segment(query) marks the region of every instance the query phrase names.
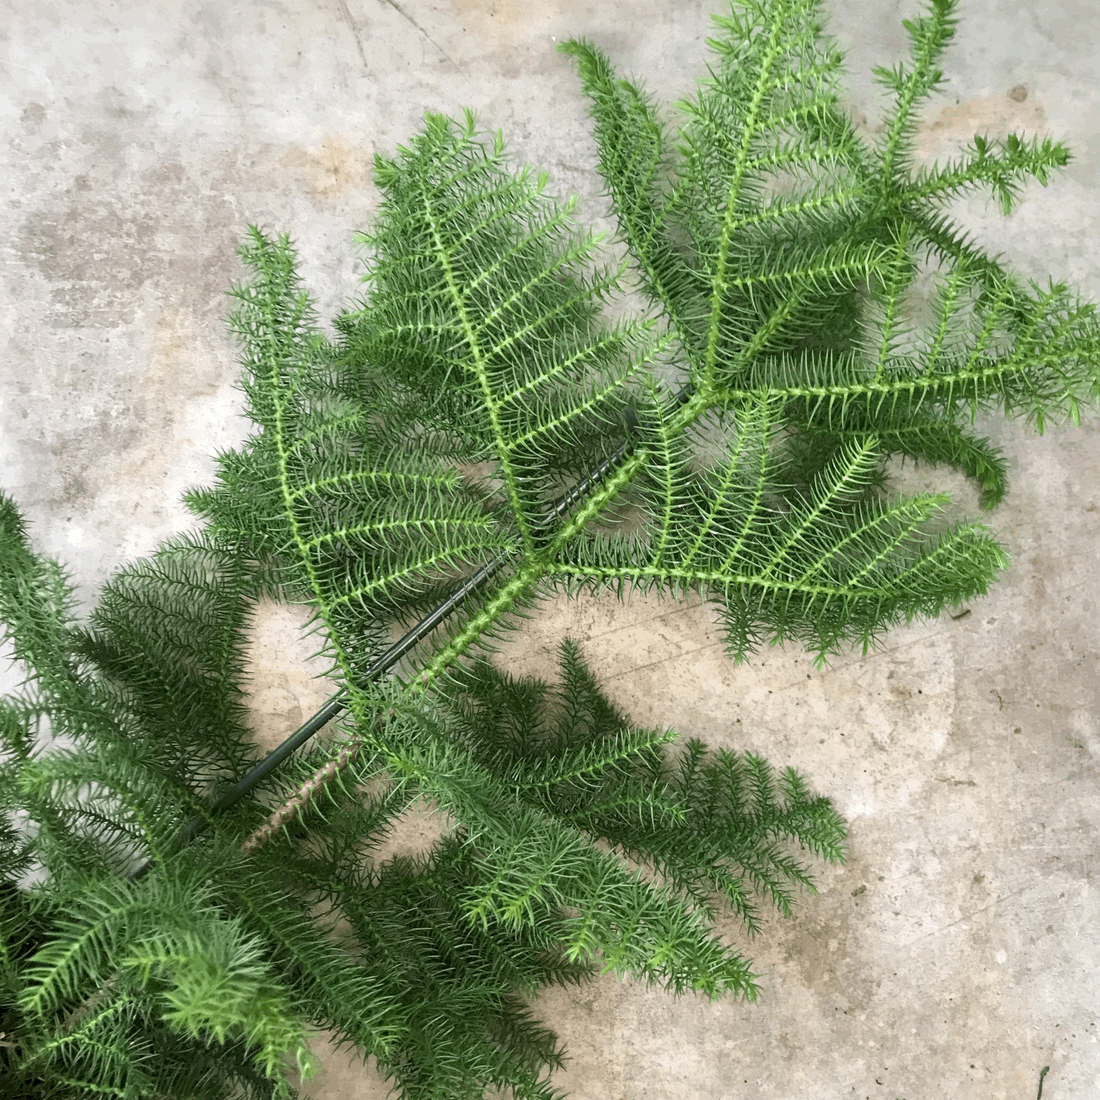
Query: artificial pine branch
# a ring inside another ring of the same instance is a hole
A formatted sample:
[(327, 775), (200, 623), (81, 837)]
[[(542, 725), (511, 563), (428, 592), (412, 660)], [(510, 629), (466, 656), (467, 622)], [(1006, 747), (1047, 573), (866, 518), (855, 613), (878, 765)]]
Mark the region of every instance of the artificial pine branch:
[[(476, 1098), (489, 1087), (547, 1099), (563, 1052), (527, 1004), (540, 987), (583, 982), (602, 969), (712, 996), (757, 994), (750, 962), (712, 930), (723, 905), (754, 932), (765, 901), (787, 913), (812, 876), (800, 853), (840, 860), (845, 826), (801, 776), (757, 758), (635, 727), (605, 699), (575, 645), (563, 644), (558, 685), (509, 678), (482, 655), (554, 588), (700, 593), (713, 604), (734, 659), (790, 639), (826, 656), (986, 591), (1006, 557), (984, 526), (942, 524), (943, 494), (908, 497), (890, 490), (888, 460), (895, 455), (962, 470), (991, 508), (1007, 490), (1007, 461), (973, 426), (977, 413), (1074, 418), (1099, 389), (1095, 311), (1061, 286), (1026, 286), (970, 243), (937, 207), (959, 194), (987, 186), (1007, 213), (1025, 177), (1046, 178), (1069, 158), (1061, 144), (977, 138), (959, 163), (913, 171), (917, 118), (955, 24), (955, 3), (937, 0), (912, 24), (910, 64), (875, 73), (895, 99), (881, 144), (869, 147), (837, 105), (841, 57), (824, 36), (817, 0), (735, 0), (710, 43), (714, 61), (677, 127), (590, 42), (567, 42), (592, 105), (599, 165), (628, 259), (613, 266), (531, 171), (509, 169), (502, 139), (434, 115), (398, 155), (375, 164), (383, 205), (369, 234), (364, 294), (321, 335), (289, 241), (252, 229), (241, 253), (251, 279), (232, 290), (252, 437), (218, 459), (218, 483), (187, 495), (205, 530), (119, 572), (86, 625), (78, 624), (65, 572), (33, 551), (14, 503), (0, 496), (0, 620), (29, 677), (21, 694), (0, 704), (0, 1081), (14, 1096), (291, 1096), (290, 1070), (309, 1070), (307, 1030), (318, 1026), (377, 1063), (405, 1098)], [(258, 764), (247, 726), (244, 642), (261, 598), (305, 602), (345, 711), (337, 733), (285, 760), (280, 776)], [(442, 838), (417, 855), (382, 857), (382, 846), (414, 802), (446, 815)], [(393, 632), (459, 586), (462, 615), (428, 617), (400, 675), (378, 682)], [(602, 315), (629, 270), (649, 300), (649, 312), (612, 324)], [(934, 278), (929, 322), (912, 321), (913, 289), (922, 270)]]

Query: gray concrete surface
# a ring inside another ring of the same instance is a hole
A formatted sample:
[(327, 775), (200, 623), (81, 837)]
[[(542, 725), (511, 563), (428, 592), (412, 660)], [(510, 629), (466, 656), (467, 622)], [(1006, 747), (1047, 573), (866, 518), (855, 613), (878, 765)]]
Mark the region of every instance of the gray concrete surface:
[[(573, 1056), (559, 1084), (580, 1100), (755, 1097), (764, 1100), (1032, 1100), (1046, 1064), (1045, 1100), (1083, 1100), (1100, 1095), (1098, 902), (1094, 876), (1098, 824), (1097, 563), (1100, 433), (1096, 421), (1036, 438), (1017, 425), (990, 427), (1015, 457), (1012, 496), (991, 521), (1014, 558), (1001, 584), (964, 619), (900, 629), (870, 658), (847, 654), (819, 673), (802, 653), (772, 650), (739, 669), (725, 661), (712, 623), (695, 605), (557, 603), (511, 647), (516, 666), (541, 670), (564, 630), (579, 639), (616, 698), (639, 722), (663, 724), (797, 766), (836, 801), (851, 823), (851, 857), (846, 867), (821, 873), (821, 892), (750, 945), (765, 991), (757, 1005), (680, 1000), (608, 979), (576, 995), (548, 995), (541, 1005)], [(552, 48), (563, 36), (588, 35), (666, 98), (691, 88), (716, 0), (440, 0), (243, 0), (239, 3), (10, 0), (0, 3), (2, 164), (0, 482), (23, 503), (40, 546), (68, 562), (87, 596), (118, 566), (189, 524), (178, 494), (211, 476), (211, 453), (243, 436), (223, 290), (240, 272), (234, 251), (248, 221), (292, 234), (326, 317), (355, 286), (356, 260), (349, 236), (372, 218), (371, 157), (410, 136), (424, 110), (478, 109), (486, 127), (503, 128), (516, 157), (549, 170), (559, 193), (580, 193), (582, 218), (603, 218), (584, 104), (570, 63)], [(925, 114), (922, 151), (941, 157), (980, 131), (1052, 134), (1072, 146), (1076, 160), (1007, 221), (979, 200), (956, 207), (971, 232), (1035, 279), (1069, 279), (1100, 300), (1100, 6), (1088, 0), (968, 0), (946, 68), (947, 83)], [(916, 0), (826, 0), (833, 32), (848, 55), (852, 111), (872, 131), (882, 101), (868, 70), (904, 57), (902, 18), (917, 14)], [(257, 708), (266, 726), (293, 728), (317, 692), (273, 624), (258, 644)], [(311, 1095), (330, 1098), (384, 1096), (374, 1072), (333, 1055)]]

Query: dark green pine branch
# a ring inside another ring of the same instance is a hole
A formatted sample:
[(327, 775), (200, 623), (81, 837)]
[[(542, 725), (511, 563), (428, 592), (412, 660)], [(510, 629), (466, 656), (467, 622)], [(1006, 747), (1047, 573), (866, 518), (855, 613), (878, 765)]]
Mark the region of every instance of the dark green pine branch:
[[(33, 551), (13, 502), (0, 496), (0, 620), (28, 681), (0, 707), (0, 1030), (0, 1082), (36, 1096), (291, 1096), (290, 1074), (309, 1067), (308, 1029), (320, 1027), (377, 1064), (405, 1098), (476, 1098), (490, 1088), (546, 1099), (564, 1052), (528, 1006), (539, 989), (608, 971), (710, 996), (756, 994), (751, 962), (713, 931), (724, 906), (755, 932), (765, 903), (785, 913), (812, 882), (807, 857), (842, 858), (844, 823), (802, 777), (753, 756), (635, 727), (606, 700), (575, 647), (564, 644), (557, 685), (505, 676), (480, 656), (556, 588), (702, 594), (723, 624), (729, 654), (743, 660), (764, 644), (798, 641), (819, 659), (987, 591), (1006, 557), (986, 527), (944, 523), (945, 494), (903, 495), (890, 486), (894, 455), (965, 472), (991, 508), (1007, 491), (1007, 459), (973, 427), (979, 414), (1076, 419), (1100, 389), (1096, 313), (1062, 285), (1027, 286), (965, 237), (939, 207), (984, 187), (1007, 213), (1030, 175), (1044, 183), (1069, 157), (1060, 143), (976, 138), (955, 164), (913, 169), (918, 119), (955, 26), (955, 3), (935, 0), (911, 23), (909, 63), (875, 73), (893, 99), (883, 139), (872, 148), (838, 105), (842, 62), (814, 0), (736, 0), (717, 22), (708, 75), (674, 116), (663, 111), (592, 43), (567, 42), (592, 107), (598, 165), (627, 259), (612, 265), (538, 174), (509, 167), (502, 140), (436, 115), (374, 173), (383, 201), (368, 233), (363, 293), (323, 336), (288, 239), (251, 230), (241, 253), (250, 276), (231, 292), (252, 436), (218, 458), (218, 482), (186, 497), (206, 529), (120, 571), (86, 625), (77, 622), (65, 572)], [(324, 742), (297, 745), (279, 774), (260, 764), (248, 731), (246, 639), (258, 605), (268, 599), (302, 602), (346, 711)], [(421, 630), (390, 681), (373, 681), (395, 635), (461, 585), (461, 614)], [(415, 855), (383, 854), (412, 806), (435, 808), (442, 837)], [(622, 308), (628, 277), (649, 300), (644, 314)]]

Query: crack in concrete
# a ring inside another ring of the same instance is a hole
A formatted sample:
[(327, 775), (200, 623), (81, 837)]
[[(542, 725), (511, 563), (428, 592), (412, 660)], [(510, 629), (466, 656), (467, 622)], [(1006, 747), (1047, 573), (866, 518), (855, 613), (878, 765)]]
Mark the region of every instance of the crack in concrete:
[(343, 17), (354, 37), (359, 55), (365, 71), (370, 75), (370, 70), (366, 60), (365, 53), (359, 34), (358, 29), (356, 25), (345, 0), (339, 0), (339, 6)]
[(461, 66), (450, 57), (447, 53), (413, 17), (403, 10), (401, 6), (393, 0), (381, 0), (386, 3), (417, 29), (420, 34), (435, 47), (444, 58), (457, 69), (461, 70)]

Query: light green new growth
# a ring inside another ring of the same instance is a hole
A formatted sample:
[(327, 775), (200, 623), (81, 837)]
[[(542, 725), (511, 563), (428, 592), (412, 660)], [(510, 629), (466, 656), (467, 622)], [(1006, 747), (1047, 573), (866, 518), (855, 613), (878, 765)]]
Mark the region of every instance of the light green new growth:
[[(945, 523), (946, 496), (891, 493), (886, 462), (899, 456), (963, 471), (991, 508), (1006, 492), (1006, 460), (974, 427), (977, 414), (1073, 418), (1100, 390), (1100, 326), (1064, 286), (1025, 286), (953, 227), (941, 208), (957, 195), (987, 186), (1009, 213), (1021, 182), (1068, 162), (1061, 144), (976, 138), (957, 164), (914, 169), (917, 111), (941, 78), (937, 65), (954, 27), (954, 0), (938, 0), (910, 24), (910, 63), (875, 73), (894, 99), (880, 145), (868, 144), (837, 105), (841, 59), (822, 31), (818, 0), (735, 0), (712, 41), (713, 63), (677, 128), (589, 42), (567, 42), (592, 107), (599, 160), (626, 260), (610, 264), (535, 173), (508, 168), (502, 142), (435, 114), (394, 158), (376, 158), (381, 210), (369, 234), (363, 295), (322, 335), (288, 241), (252, 229), (241, 253), (252, 279), (232, 290), (252, 437), (218, 459), (218, 484), (187, 495), (205, 530), (119, 572), (86, 626), (76, 623), (65, 574), (32, 551), (15, 505), (0, 496), (0, 619), (28, 677), (23, 693), (0, 704), (0, 1032), (0, 1081), (14, 1096), (289, 1096), (291, 1070), (310, 1071), (309, 1030), (320, 1027), (377, 1064), (407, 1100), (476, 1098), (492, 1088), (549, 1100), (562, 1051), (528, 1006), (538, 989), (608, 971), (710, 996), (757, 994), (750, 963), (712, 927), (724, 904), (754, 933), (761, 901), (787, 912), (810, 873), (795, 851), (841, 859), (844, 824), (793, 770), (630, 724), (603, 696), (573, 643), (562, 644), (560, 684), (511, 679), (478, 654), (553, 591), (701, 593), (722, 619), (728, 653), (739, 661), (764, 644), (796, 642), (826, 656), (984, 593), (1006, 558), (984, 526)], [(257, 762), (247, 726), (245, 645), (254, 609), (264, 597), (303, 602), (349, 708), (338, 734), (302, 752), (223, 815), (210, 812), (211, 799)], [(499, 565), (484, 587), (385, 684), (364, 677), (397, 631), (491, 561)], [(379, 859), (380, 846), (415, 801), (448, 815), (444, 837), (420, 855)], [(650, 303), (645, 315), (610, 323), (628, 276)], [(919, 277), (934, 282), (924, 323), (913, 320)], [(210, 827), (184, 847), (179, 834), (196, 817)]]

